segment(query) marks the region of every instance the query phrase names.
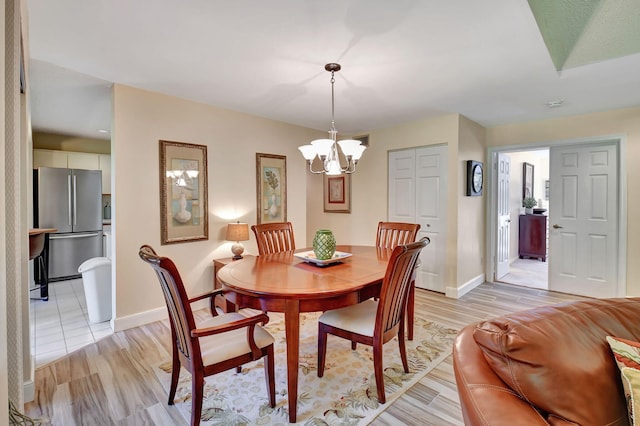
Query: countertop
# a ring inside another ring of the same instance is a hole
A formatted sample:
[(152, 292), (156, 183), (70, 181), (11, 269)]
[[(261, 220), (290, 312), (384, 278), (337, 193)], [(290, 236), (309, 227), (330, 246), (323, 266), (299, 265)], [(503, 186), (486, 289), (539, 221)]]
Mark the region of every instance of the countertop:
[(47, 233), (53, 233), (57, 232), (57, 228), (31, 228), (33, 229), (29, 229), (29, 236), (32, 236)]

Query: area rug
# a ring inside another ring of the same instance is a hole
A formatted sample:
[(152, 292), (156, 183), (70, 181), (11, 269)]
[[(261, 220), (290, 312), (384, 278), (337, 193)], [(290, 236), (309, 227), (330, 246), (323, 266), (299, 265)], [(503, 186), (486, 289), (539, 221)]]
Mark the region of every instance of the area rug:
[[(383, 359), (385, 378), (386, 404), (378, 404), (371, 347), (359, 344), (354, 352), (349, 341), (329, 335), (324, 376), (317, 378), (317, 320), (319, 313), (301, 314), (297, 425), (364, 425), (369, 423), (395, 400), (436, 366), (450, 354), (457, 331), (437, 323), (415, 318), (414, 341), (406, 341), (410, 373), (404, 374), (396, 338), (385, 344)], [(276, 408), (268, 406), (263, 360), (246, 364), (238, 374), (235, 369), (206, 378), (201, 425), (267, 425), (288, 424), (286, 357), (284, 318), (282, 314), (269, 313), (270, 322), (265, 326), (275, 338)], [(181, 372), (175, 403), (182, 416), (189, 422), (191, 414), (191, 376), (184, 368)], [(169, 388), (171, 363), (167, 361), (156, 367), (156, 373), (168, 393)]]

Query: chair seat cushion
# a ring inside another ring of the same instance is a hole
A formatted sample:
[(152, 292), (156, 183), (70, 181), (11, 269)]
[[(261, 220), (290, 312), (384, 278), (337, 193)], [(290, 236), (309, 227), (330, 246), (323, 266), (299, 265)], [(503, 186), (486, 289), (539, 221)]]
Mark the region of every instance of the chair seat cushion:
[(351, 332), (366, 336), (373, 337), (375, 323), (378, 303), (372, 300), (372, 298), (358, 304), (324, 312), (320, 317), (318, 321), (324, 324)]
[[(249, 353), (250, 349), (247, 339), (247, 332), (245, 327), (239, 329), (215, 335), (200, 338), (201, 352), (204, 366), (220, 362), (231, 358)], [(213, 317), (197, 323), (198, 328), (204, 328), (216, 326), (247, 318), (239, 313), (228, 313)], [(258, 325), (254, 328), (254, 338), (258, 347), (263, 348), (274, 343), (274, 339), (271, 334)]]

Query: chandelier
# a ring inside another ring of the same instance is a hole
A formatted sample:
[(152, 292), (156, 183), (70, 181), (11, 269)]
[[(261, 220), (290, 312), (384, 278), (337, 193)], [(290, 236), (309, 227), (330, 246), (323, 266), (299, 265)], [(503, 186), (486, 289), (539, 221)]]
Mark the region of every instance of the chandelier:
[[(325, 70), (331, 73), (331, 127), (329, 131), (330, 139), (319, 139), (312, 141), (309, 145), (305, 145), (298, 147), (304, 157), (307, 161), (311, 173), (324, 173), (328, 175), (338, 175), (344, 173), (349, 174), (355, 172), (357, 163), (366, 148), (360, 141), (351, 139), (347, 140), (336, 141), (337, 137), (337, 131), (335, 127), (334, 112), (334, 87), (335, 79), (334, 74), (341, 69), (340, 64), (334, 63), (325, 64)], [(319, 170), (313, 170), (313, 163), (316, 157), (319, 157), (323, 164), (323, 169)], [(338, 144), (347, 162), (345, 167), (341, 166)]]

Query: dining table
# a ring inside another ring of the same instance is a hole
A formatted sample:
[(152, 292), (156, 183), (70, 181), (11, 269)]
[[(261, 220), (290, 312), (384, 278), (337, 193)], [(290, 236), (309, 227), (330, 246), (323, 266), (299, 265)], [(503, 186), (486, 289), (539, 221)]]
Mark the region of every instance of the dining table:
[(391, 249), (357, 245), (338, 245), (336, 249), (336, 258), (326, 261), (319, 261), (313, 257), (312, 250), (308, 248), (299, 250), (249, 257), (227, 264), (218, 271), (217, 276), (222, 286), (225, 297), (239, 308), (252, 308), (267, 312), (284, 312), (287, 362), (287, 381), (289, 422), (295, 423), (297, 408), (300, 319), (300, 313), (324, 311), (353, 305), (379, 295), (380, 289), (392, 251)]

